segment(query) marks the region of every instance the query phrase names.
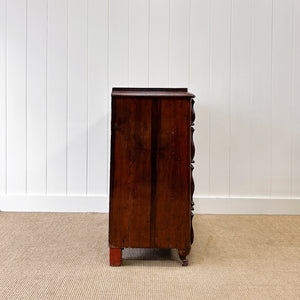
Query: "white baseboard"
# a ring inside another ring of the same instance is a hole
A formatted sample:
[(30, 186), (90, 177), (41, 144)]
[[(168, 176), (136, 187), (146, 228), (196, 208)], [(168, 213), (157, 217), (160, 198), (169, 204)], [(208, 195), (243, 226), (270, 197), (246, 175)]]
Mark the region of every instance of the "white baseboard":
[[(0, 210), (3, 211), (52, 212), (98, 212), (107, 213), (109, 206), (108, 195), (68, 195), (70, 196), (62, 195), (0, 195)], [(194, 196), (195, 207), (195, 214), (277, 214), (300, 215), (300, 198), (285, 198), (241, 197), (208, 197)]]
[(197, 196), (193, 198), (195, 204), (194, 206), (196, 214), (254, 214), (295, 215), (300, 215), (300, 198), (279, 198), (271, 197), (273, 198), (257, 197), (201, 197)]
[(109, 208), (107, 195), (67, 195), (69, 196), (63, 195), (7, 195), (1, 196), (0, 194), (0, 211), (10, 211), (45, 212), (108, 212)]

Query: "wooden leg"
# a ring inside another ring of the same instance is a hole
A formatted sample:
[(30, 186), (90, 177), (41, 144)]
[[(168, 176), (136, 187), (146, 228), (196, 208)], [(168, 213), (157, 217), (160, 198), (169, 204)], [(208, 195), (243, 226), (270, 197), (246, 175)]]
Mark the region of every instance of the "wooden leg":
[(110, 266), (121, 266), (122, 264), (122, 249), (120, 248), (110, 248)]
[(190, 252), (190, 248), (185, 248), (187, 249), (178, 249), (178, 253), (180, 258), (182, 262), (182, 266), (188, 266), (188, 259), (186, 257), (189, 253)]

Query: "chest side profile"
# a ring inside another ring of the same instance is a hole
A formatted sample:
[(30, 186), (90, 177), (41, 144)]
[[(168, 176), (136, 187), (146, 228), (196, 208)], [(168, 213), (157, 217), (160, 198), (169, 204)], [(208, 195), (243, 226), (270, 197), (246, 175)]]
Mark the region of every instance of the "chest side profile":
[(192, 240), (191, 230), (192, 180), (191, 172), (192, 152), (191, 127), (192, 119), (192, 94), (187, 93), (185, 89), (120, 89), (113, 89), (112, 96), (110, 187), (109, 243), (112, 253), (119, 253), (121, 248), (175, 248), (189, 251)]

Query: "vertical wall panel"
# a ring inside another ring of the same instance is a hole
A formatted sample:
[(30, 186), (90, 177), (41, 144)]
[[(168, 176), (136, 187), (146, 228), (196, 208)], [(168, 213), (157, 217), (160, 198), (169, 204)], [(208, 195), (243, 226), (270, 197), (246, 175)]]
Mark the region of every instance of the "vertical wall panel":
[(48, 37), (47, 60), (47, 192), (50, 194), (61, 194), (66, 193), (66, 162), (67, 140), (67, 63), (67, 50), (68, 46), (67, 31), (68, 25), (67, 0), (52, 0), (48, 2)]
[(0, 194), (6, 194), (6, 0), (0, 0)]
[(175, 0), (170, 2), (171, 3), (170, 8), (170, 48), (169, 53), (170, 57), (169, 62), (170, 62), (169, 71), (169, 82), (171, 86), (180, 87), (184, 87), (188, 86), (189, 82), (189, 63), (190, 55), (189, 57), (190, 44), (189, 46), (190, 39), (189, 35), (190, 13), (190, 5), (191, 0)]
[(273, 66), (272, 111), (272, 189), (271, 194), (276, 197), (281, 196), (291, 196), (291, 109), (291, 99), (292, 95), (291, 90), (292, 75), (293, 33), (293, 0), (288, 0), (284, 1), (278, 0), (274, 0), (273, 19)]
[(194, 176), (197, 196), (226, 197), (300, 197), (300, 78), (300, 3), (296, 0), (71, 0), (0, 0), (0, 194), (95, 194), (107, 194), (110, 130), (110, 92), (112, 86), (187, 86), (196, 96), (196, 117), (194, 138), (196, 149)]
[(68, 14), (68, 71), (69, 75), (68, 98), (68, 141), (67, 164), (67, 191), (71, 194), (80, 194), (85, 193), (87, 188), (86, 184), (87, 166), (87, 78), (87, 42), (87, 16), (88, 12), (87, 5), (87, 1), (82, 0), (69, 1)]
[(7, 3), (7, 193), (22, 194), (26, 193), (26, 93), (26, 31), (26, 0), (19, 1), (17, 0), (9, 0)]
[(253, 16), (252, 5), (253, 0), (246, 0), (242, 1), (236, 0), (232, 0), (231, 43), (231, 87), (230, 110), (231, 121), (230, 128), (230, 195), (239, 196), (243, 195), (244, 190), (249, 190), (250, 186), (250, 120), (252, 111), (251, 106), (251, 75), (252, 69), (251, 62), (252, 14)]
[(27, 103), (27, 189), (28, 193), (44, 194), (46, 191), (46, 58), (47, 36), (47, 0), (28, 0), (27, 15)]
[(210, 73), (210, 12), (211, 8), (210, 4), (210, 0), (201, 1), (195, 0), (191, 0), (191, 5), (190, 10), (191, 14), (190, 19), (190, 81), (189, 88), (196, 96), (195, 100), (196, 124), (196, 131), (194, 134), (194, 141), (197, 148), (195, 155), (195, 161), (194, 178), (197, 178), (195, 189), (195, 195), (207, 196), (209, 193), (209, 108), (210, 104), (209, 97)]
[[(108, 73), (108, 78), (109, 82), (108, 89), (108, 100), (111, 104), (111, 91), (112, 87), (125, 86), (129, 86), (129, 0), (109, 0), (109, 12), (108, 19), (109, 17), (108, 37), (109, 43), (108, 64), (109, 68)], [(111, 112), (111, 105), (109, 105), (108, 114), (108, 122), (110, 120)], [(110, 122), (109, 123), (108, 138), (108, 148), (109, 150), (110, 134)], [(108, 149), (108, 156), (110, 159), (110, 153)], [(108, 170), (107, 176), (109, 176), (109, 167)], [(107, 185), (109, 182), (107, 179)]]
[(129, 34), (128, 29), (129, 25), (128, 12), (128, 0), (110, 0), (109, 3), (109, 81), (110, 87), (115, 86), (128, 86), (129, 72), (128, 64), (129, 54), (128, 38)]
[(143, 87), (148, 86), (148, 79), (149, 75), (148, 68), (148, 53), (149, 25), (149, 4), (150, 0), (129, 0), (129, 67), (129, 86), (139, 86)]
[(107, 146), (107, 113), (109, 100), (107, 91), (108, 87), (108, 64), (107, 60), (108, 54), (108, 0), (90, 0), (88, 3), (88, 149), (87, 182), (87, 192), (90, 194), (107, 194), (107, 169), (108, 163)]
[(249, 136), (250, 140), (251, 157), (250, 164), (251, 170), (250, 174), (251, 186), (248, 193), (252, 196), (262, 196), (267, 197), (270, 195), (271, 177), (271, 95), (272, 83), (271, 85), (272, 41), (272, 0), (256, 0), (253, 2), (252, 39), (252, 80), (251, 78), (252, 85), (250, 92), (252, 109), (249, 112), (249, 117), (251, 120), (251, 131)]
[(229, 113), (230, 83), (230, 33), (231, 11), (231, 0), (212, 0), (211, 21), (211, 36), (210, 40), (211, 54), (210, 94), (210, 194), (217, 196), (228, 196), (229, 190), (229, 127), (230, 117)]
[(300, 71), (300, 1), (294, 1), (294, 5), (293, 34), (293, 66), (292, 89), (292, 133), (293, 131), (292, 140), (292, 196), (296, 197), (300, 197), (300, 133)]
[(154, 87), (157, 86), (163, 86), (165, 87), (169, 85), (169, 47), (170, 13), (169, 9), (170, 7), (170, 0), (150, 0), (150, 12), (149, 10), (150, 17), (149, 40), (149, 85)]

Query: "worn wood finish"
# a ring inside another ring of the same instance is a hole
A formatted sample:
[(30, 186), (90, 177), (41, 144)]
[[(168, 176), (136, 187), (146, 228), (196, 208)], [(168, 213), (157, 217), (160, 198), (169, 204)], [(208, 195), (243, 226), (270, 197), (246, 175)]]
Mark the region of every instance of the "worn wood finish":
[(191, 99), (195, 96), (189, 93), (184, 89), (164, 89), (114, 88), (112, 93), (111, 150), (110, 198), (109, 241), (110, 248), (140, 247), (145, 248), (174, 248), (181, 249), (179, 254), (185, 266), (187, 262), (186, 257), (190, 250), (193, 234), (191, 227), (192, 211), (191, 213), (193, 187), (191, 165), (194, 153), (191, 128), (194, 118)]

